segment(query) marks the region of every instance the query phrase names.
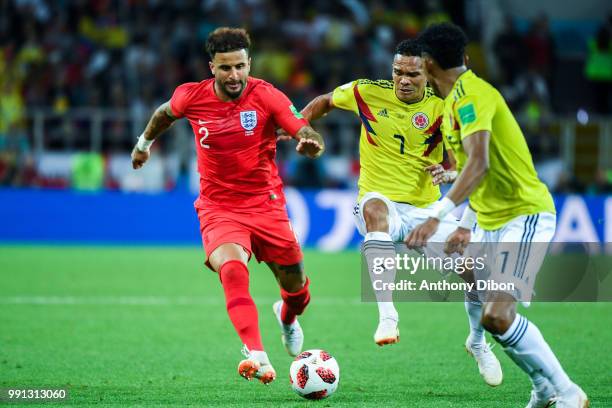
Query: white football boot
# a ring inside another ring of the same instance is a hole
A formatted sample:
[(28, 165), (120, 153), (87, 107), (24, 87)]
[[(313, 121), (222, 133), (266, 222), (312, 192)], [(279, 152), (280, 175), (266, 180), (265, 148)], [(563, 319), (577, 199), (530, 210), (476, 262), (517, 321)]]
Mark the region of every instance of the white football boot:
[(555, 395), (555, 391), (552, 385), (547, 381), (544, 389), (537, 391), (533, 388), (531, 392), (531, 396), (526, 408), (547, 408), (551, 407), (555, 404), (556, 400)]
[(244, 378), (250, 381), (254, 378), (259, 379), (262, 383), (266, 385), (275, 380), (276, 376), (276, 373), (269, 360), (266, 352), (262, 351), (249, 351), (245, 344), (242, 350), (242, 354), (247, 358), (241, 361), (238, 366), (238, 373)]
[(382, 318), (379, 322), (377, 329), (374, 335), (374, 340), (377, 345), (382, 346), (390, 344), (394, 344), (399, 342), (400, 336), (398, 325), (398, 320), (390, 318)]
[(281, 319), (281, 310), (283, 302), (281, 299), (273, 304), (273, 310), (281, 329), (281, 339), (284, 346), (289, 355), (296, 357), (302, 350), (304, 339), (303, 331), (297, 319), (293, 323), (288, 325), (283, 323)]
[(472, 355), (477, 362), (479, 371), (486, 384), (493, 387), (500, 385), (503, 379), (503, 373), (499, 361), (491, 349), (490, 345), (484, 341), (478, 344), (473, 344), (469, 342), (469, 336), (465, 344), (465, 348), (468, 354)]
[(556, 399), (556, 408), (588, 408), (590, 405), (589, 399), (583, 390), (577, 385), (573, 384), (568, 390), (564, 392), (559, 394)]

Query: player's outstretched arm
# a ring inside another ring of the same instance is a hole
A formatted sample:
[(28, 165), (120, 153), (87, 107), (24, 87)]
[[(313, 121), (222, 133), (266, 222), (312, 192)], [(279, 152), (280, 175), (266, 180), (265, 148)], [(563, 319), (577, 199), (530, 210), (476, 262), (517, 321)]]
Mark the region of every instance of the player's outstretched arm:
[[(299, 141), (297, 148), (296, 148), (298, 152), (312, 158), (320, 156), (324, 150), (324, 142), (322, 136), (309, 126), (305, 126), (297, 132), (296, 137)], [(332, 92), (326, 94), (320, 95), (315, 98), (302, 109), (301, 113), (308, 122), (321, 118), (334, 108), (332, 100)], [(313, 141), (315, 141), (319, 144), (320, 148), (316, 155), (313, 156), (307, 152), (316, 150), (315, 146), (309, 146)], [(303, 151), (307, 153), (302, 153)]]
[(323, 154), (325, 147), (323, 137), (310, 126), (304, 126), (299, 129), (295, 136), (295, 138), (299, 141), (296, 150), (299, 153), (310, 158), (316, 158)]
[(139, 138), (137, 143), (134, 147), (131, 154), (133, 169), (140, 169), (148, 159), (150, 155), (150, 147), (156, 138), (162, 133), (169, 128), (176, 119), (173, 115), (170, 106), (169, 100), (158, 107), (151, 117), (144, 131)]
[(486, 131), (479, 131), (471, 134), (463, 139), (463, 146), (467, 156), (468, 156), (466, 164), (457, 178), (448, 194), (441, 200), (435, 204), (434, 215), (430, 217), (423, 223), (415, 227), (405, 239), (406, 245), (410, 248), (415, 248), (424, 246), (437, 230), (440, 221), (460, 203), (467, 199), (480, 183), (482, 179), (487, 173), (489, 166), (489, 150), (490, 132)]
[[(316, 120), (325, 115), (334, 108), (332, 100), (332, 92), (326, 94), (320, 95), (315, 98), (311, 101), (302, 109), (301, 113), (308, 122)], [(282, 141), (291, 140), (292, 136), (282, 128), (279, 128), (276, 133), (277, 135), (277, 140)]]
[(332, 94), (333, 96), (332, 92), (326, 94), (320, 95), (315, 98), (306, 105), (301, 111), (301, 113), (304, 117), (304, 118), (310, 122), (318, 119), (324, 116), (329, 112), (334, 109)]

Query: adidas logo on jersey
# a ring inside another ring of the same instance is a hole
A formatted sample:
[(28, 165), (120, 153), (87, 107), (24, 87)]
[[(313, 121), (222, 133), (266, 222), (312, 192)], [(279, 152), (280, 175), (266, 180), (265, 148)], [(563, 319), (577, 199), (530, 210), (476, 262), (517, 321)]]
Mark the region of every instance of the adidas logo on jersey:
[(389, 117), (386, 108), (384, 108), (378, 112), (377, 115), (379, 116), (388, 118)]

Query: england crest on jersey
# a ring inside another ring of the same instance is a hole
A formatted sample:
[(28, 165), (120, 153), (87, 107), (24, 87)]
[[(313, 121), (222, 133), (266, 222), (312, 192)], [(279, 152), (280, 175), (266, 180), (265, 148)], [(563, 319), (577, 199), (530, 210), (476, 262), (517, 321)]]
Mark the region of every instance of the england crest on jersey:
[(252, 110), (253, 111), (244, 111), (240, 112), (240, 119), (242, 127), (246, 130), (249, 131), (253, 130), (257, 125), (257, 116), (256, 111)]

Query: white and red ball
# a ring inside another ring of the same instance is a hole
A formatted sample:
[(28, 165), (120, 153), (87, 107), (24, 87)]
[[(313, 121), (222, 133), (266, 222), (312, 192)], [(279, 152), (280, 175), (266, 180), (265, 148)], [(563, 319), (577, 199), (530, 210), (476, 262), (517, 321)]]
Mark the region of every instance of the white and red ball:
[(305, 351), (298, 355), (292, 363), (290, 367), (290, 381), (292, 389), (299, 395), (308, 399), (322, 399), (328, 397), (334, 393), (338, 386), (340, 374), (339, 367), (336, 359), (324, 350), (314, 349)]

